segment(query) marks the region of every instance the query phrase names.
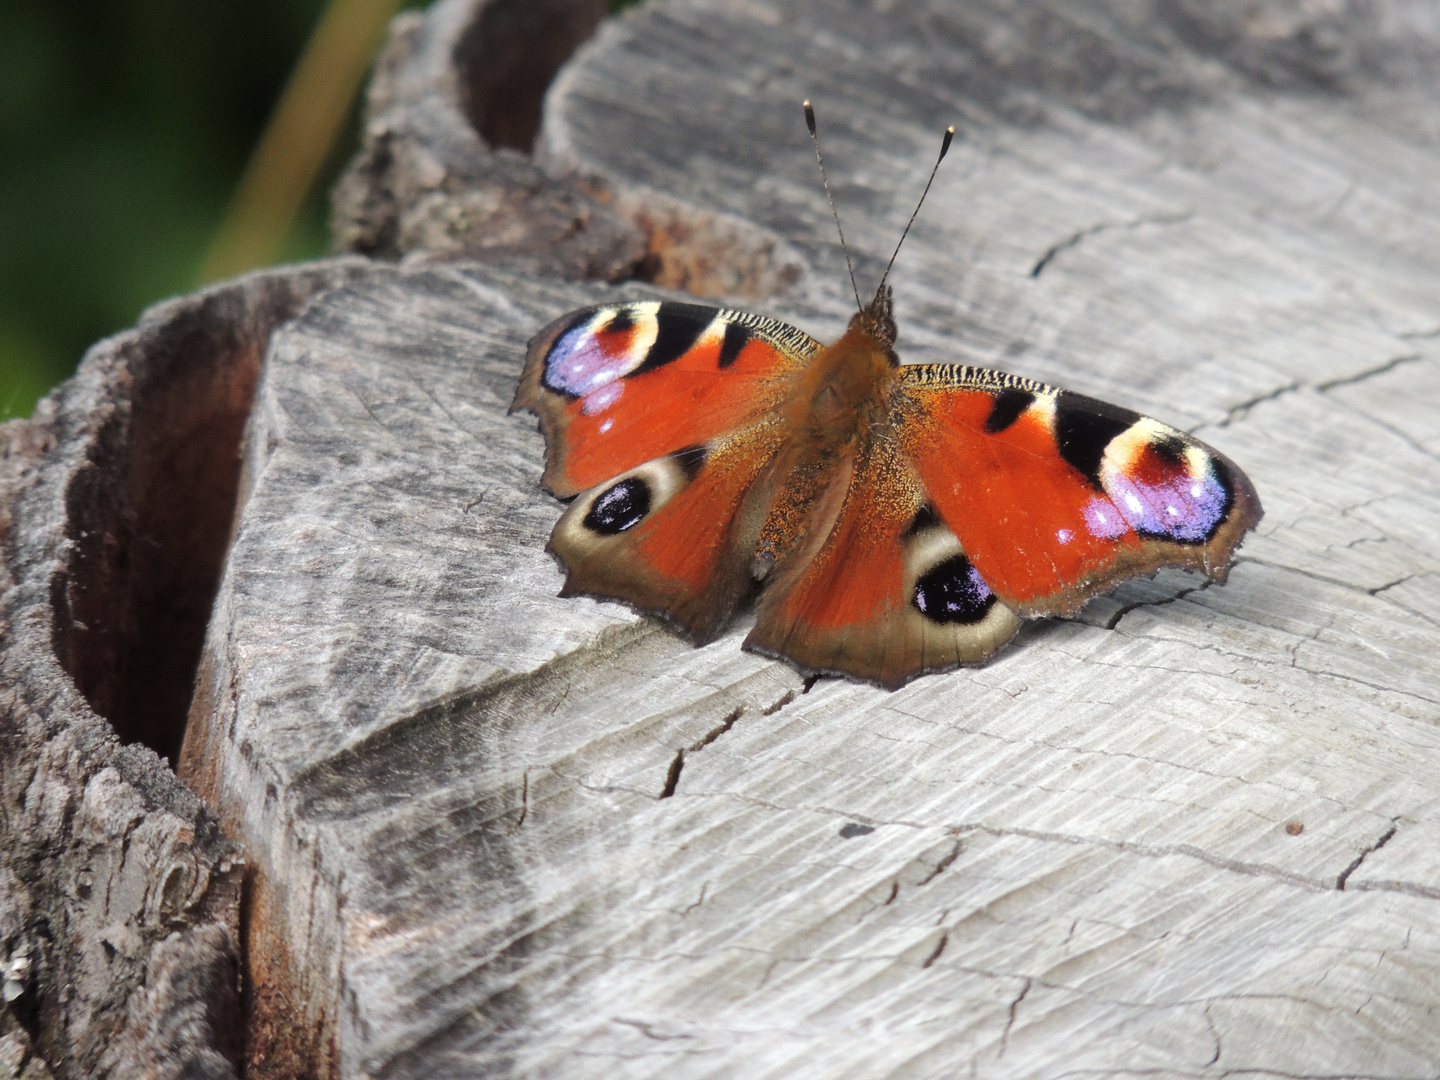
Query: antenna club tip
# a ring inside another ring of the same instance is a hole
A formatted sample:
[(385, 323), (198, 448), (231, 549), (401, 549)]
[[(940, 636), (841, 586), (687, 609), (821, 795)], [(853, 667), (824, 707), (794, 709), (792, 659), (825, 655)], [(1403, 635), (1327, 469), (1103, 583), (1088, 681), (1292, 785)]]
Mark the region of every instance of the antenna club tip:
[(810, 101), (808, 99), (803, 102), (803, 108), (808, 130), (812, 136), (816, 136), (816, 123), (814, 111)]
[(950, 147), (956, 130), (952, 126), (947, 128), (943, 136), (939, 158), (943, 159)]

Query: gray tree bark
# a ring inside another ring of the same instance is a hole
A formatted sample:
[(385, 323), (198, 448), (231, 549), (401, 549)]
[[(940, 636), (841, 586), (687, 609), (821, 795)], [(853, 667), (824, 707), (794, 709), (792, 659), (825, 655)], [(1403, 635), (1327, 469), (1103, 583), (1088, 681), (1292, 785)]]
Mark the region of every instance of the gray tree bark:
[(0, 1077), (232, 1077), (242, 1041), (239, 940), (243, 855), (151, 746), (176, 755), (210, 606), (225, 556), (238, 473), (240, 439), (269, 334), (312, 295), (360, 270), (360, 260), (255, 276), (155, 307), (135, 329), (92, 347), (76, 376), (39, 405), (33, 417), (4, 424), (0, 459), (0, 831)]
[[(1432, 181), (1440, 156), (1440, 20), (1428, 4), (1010, 3), (658, 0), (604, 24), (551, 84), (531, 159), (482, 135), (514, 6), (448, 0), (398, 22), (373, 90), (365, 149), (336, 195), (337, 236), (400, 266), (344, 262), (250, 279), (166, 309), (135, 332), (147, 342), (191, 306), (245, 296), (224, 322), (248, 343), (253, 391), (229, 392), (233, 516), (178, 596), (217, 580), (178, 770), (212, 820), (151, 755), (119, 746), (104, 725), (165, 709), (122, 705), (155, 611), (112, 585), (153, 540), (148, 583), (184, 549), (186, 516), (102, 511), (107, 464), (192, 444), (194, 427), (137, 420), (142, 383), (100, 346), (49, 412), (11, 429), (6, 558), (7, 687), (64, 732), (94, 730), (95, 762), (144, 761), (149, 772), (86, 773), (86, 797), (194, 822), (196, 865), (246, 859), (245, 900), (192, 901), (177, 937), (147, 929), (129, 954), (126, 1039), (225, 1048), (211, 1021), (225, 961), (242, 972), (244, 1066), (255, 1076), (1057, 1077), (1062, 1075), (1425, 1077), (1440, 1059), (1440, 727), (1440, 207)], [(1246, 469), (1268, 509), (1223, 588), (1177, 572), (1127, 584), (1074, 620), (1035, 623), (994, 663), (886, 691), (797, 672), (738, 650), (745, 624), (703, 649), (618, 605), (555, 597), (562, 576), (542, 548), (561, 507), (537, 489), (543, 446), (530, 417), (506, 415), (528, 336), (569, 307), (669, 288), (737, 301), (831, 338), (851, 311), (848, 282), (798, 113), (812, 98), (862, 289), (874, 286), (950, 122), (960, 133), (893, 275), (904, 360), (981, 362), (1083, 391), (1196, 432)], [(56, 867), (76, 876), (114, 848), (117, 812), (45, 816), (6, 779), (6, 821), (54, 819), (51, 845), (5, 883), (18, 895)], [(100, 910), (69, 884), (44, 893), (45, 911)], [(535, 7), (574, 38), (592, 8)], [(48, 1004), (16, 1031), (60, 1031)]]

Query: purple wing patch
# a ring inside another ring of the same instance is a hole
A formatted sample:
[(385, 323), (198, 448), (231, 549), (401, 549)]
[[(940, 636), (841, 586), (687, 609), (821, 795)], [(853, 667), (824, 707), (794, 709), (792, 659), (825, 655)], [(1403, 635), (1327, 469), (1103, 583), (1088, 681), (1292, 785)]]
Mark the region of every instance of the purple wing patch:
[(1085, 509), (1086, 524), (1096, 536), (1115, 537), (1128, 528), (1143, 536), (1165, 538), (1184, 543), (1202, 543), (1209, 539), (1231, 508), (1231, 492), (1217, 474), (1217, 465), (1204, 449), (1151, 421), (1144, 421), (1117, 439), (1107, 451), (1101, 467), (1101, 482), (1107, 497), (1097, 496)]
[[(611, 386), (643, 363), (655, 337), (654, 309), (660, 305), (651, 303), (598, 310), (558, 338), (545, 358), (543, 382), (548, 389), (573, 398), (588, 398)], [(587, 399), (587, 411), (592, 413), (609, 405), (618, 394), (611, 389), (610, 399), (599, 401), (593, 409)]]

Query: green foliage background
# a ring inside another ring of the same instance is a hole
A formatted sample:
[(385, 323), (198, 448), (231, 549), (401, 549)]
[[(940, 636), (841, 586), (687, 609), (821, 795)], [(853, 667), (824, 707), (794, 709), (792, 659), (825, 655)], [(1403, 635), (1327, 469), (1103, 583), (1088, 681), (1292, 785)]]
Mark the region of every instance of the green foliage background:
[[(0, 418), (29, 415), (38, 397), (71, 373), (88, 344), (132, 324), (145, 305), (190, 289), (247, 158), (325, 0), (0, 0)], [(324, 191), (355, 146), (351, 130), (289, 239), (287, 258), (308, 258), (324, 253), (326, 242)]]
[[(86, 348), (100, 338), (130, 326), (145, 307), (168, 296), (190, 291), (254, 145), (327, 0), (0, 0), (0, 420), (30, 414), (39, 397), (72, 373)], [(315, 258), (327, 251), (328, 190), (358, 144), (358, 105), (288, 239), (284, 261)], [(638, 0), (609, 0), (612, 14)], [(409, 0), (403, 7), (425, 7), (425, 0)]]

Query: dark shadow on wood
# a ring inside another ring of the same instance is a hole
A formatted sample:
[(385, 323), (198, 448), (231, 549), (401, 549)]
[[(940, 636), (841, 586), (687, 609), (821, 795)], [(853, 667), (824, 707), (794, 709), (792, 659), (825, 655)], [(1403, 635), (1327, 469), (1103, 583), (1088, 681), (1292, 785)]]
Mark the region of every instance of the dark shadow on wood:
[(557, 70), (593, 32), (610, 7), (608, 0), (499, 0), (489, 4), (457, 43), (454, 60), (461, 80), (463, 106), (472, 124), (491, 147), (506, 147), (529, 153), (539, 129), (543, 97)]
[(178, 758), (206, 627), (229, 545), (239, 483), (241, 441), (271, 331), (292, 315), (308, 291), (298, 274), (292, 287), (220, 288), (143, 329), (119, 350), (129, 373), (129, 394), (98, 426), (89, 460), (67, 488), (65, 533), (72, 553), (52, 583), (55, 654), (93, 709), (111, 723), (123, 742), (140, 742), (174, 763)]

